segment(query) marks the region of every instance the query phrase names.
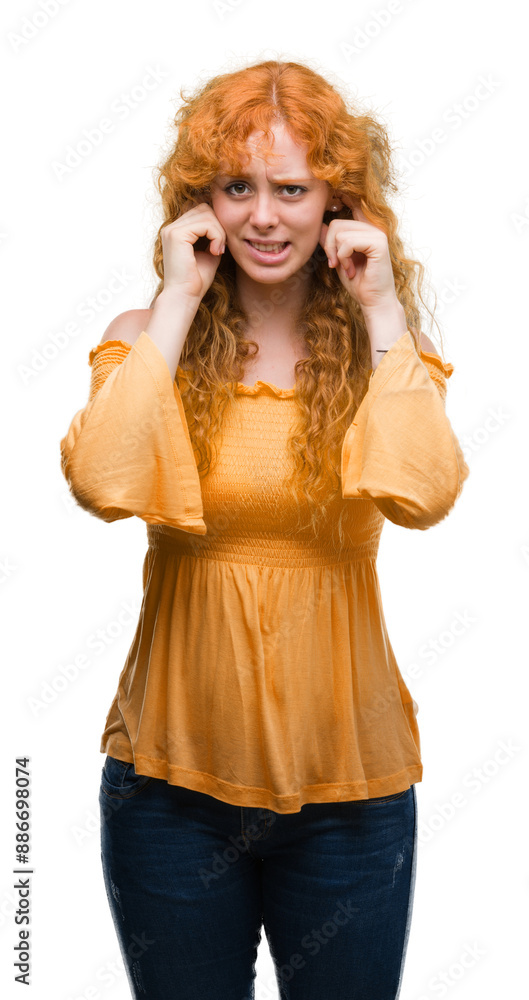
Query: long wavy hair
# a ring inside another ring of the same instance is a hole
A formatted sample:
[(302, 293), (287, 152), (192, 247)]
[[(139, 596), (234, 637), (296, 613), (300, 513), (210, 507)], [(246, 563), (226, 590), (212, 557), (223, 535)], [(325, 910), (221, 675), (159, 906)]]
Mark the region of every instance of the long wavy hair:
[[(387, 234), (397, 296), (402, 306), (417, 349), (421, 319), (418, 299), (433, 318), (421, 294), (425, 271), (423, 264), (407, 256), (398, 231), (398, 220), (387, 199), (398, 190), (388, 134), (383, 124), (307, 65), (296, 62), (268, 60), (213, 77), (190, 94), (180, 90), (181, 105), (175, 115), (170, 150), (156, 170), (156, 183), (164, 216), (155, 238), (153, 265), (159, 279), (150, 308), (164, 287), (162, 230), (194, 205), (209, 199), (210, 185), (225, 160), (230, 174), (237, 176), (247, 156), (246, 142), (251, 132), (263, 132), (259, 155), (272, 156), (272, 125), (283, 123), (295, 141), (306, 144), (306, 159), (314, 176), (359, 199), (365, 216)], [(370, 346), (362, 311), (343, 286), (335, 269), (329, 269), (324, 249), (319, 244), (304, 268), (310, 289), (297, 324), (311, 355), (297, 362), (295, 392), (299, 418), (288, 443), (294, 470), (286, 485), (298, 505), (302, 492), (314, 534), (334, 497), (341, 492), (340, 463), (343, 438), (368, 387), (371, 365)], [(215, 443), (221, 434), (223, 409), (244, 376), (245, 363), (258, 352), (258, 344), (244, 336), (251, 324), (237, 294), (235, 262), (227, 246), (211, 285), (200, 304), (184, 344), (180, 360), (187, 378), (178, 377), (199, 473), (206, 476), (218, 456)], [(326, 224), (333, 218), (353, 218), (349, 207), (323, 215)], [(341, 516), (338, 532), (342, 544)]]

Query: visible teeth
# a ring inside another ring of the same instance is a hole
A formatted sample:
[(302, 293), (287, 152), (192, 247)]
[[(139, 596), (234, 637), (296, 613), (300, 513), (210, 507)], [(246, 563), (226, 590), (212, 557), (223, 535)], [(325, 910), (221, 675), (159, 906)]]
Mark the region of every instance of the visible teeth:
[(256, 243), (250, 240), (251, 245), (260, 250), (267, 252), (277, 252), (285, 247), (287, 243), (279, 243), (271, 245), (267, 244)]

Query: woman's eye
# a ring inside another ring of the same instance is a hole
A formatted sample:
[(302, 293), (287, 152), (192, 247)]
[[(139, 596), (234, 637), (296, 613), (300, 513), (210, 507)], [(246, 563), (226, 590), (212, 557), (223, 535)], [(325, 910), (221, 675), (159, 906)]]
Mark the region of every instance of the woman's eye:
[(248, 186), (246, 185), (242, 182), (235, 182), (230, 184), (224, 189), (229, 192), (232, 188), (239, 187), (244, 187)]
[[(284, 185), (280, 190), (294, 189), (295, 192), (303, 192), (307, 190), (307, 189), (299, 185)], [(245, 188), (249, 187), (243, 182), (233, 182), (224, 189), (227, 191), (231, 191), (232, 188)], [(233, 192), (236, 194), (241, 192)]]

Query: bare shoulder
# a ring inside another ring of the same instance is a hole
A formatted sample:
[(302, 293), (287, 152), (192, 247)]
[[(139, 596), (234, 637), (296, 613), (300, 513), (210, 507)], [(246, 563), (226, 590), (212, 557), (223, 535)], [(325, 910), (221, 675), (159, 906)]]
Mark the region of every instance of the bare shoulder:
[(439, 357), (440, 357), (437, 351), (435, 346), (429, 338), (425, 334), (421, 332), (420, 339), (420, 346), (424, 351), (432, 353)]
[(152, 315), (152, 309), (132, 309), (124, 312), (115, 317), (110, 323), (106, 329), (99, 343), (103, 343), (109, 340), (120, 340), (133, 345), (147, 325)]

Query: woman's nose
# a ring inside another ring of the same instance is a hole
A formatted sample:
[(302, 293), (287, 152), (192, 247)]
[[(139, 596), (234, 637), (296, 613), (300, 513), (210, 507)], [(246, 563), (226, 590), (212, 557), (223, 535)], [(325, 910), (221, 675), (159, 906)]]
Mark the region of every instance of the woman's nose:
[(277, 223), (278, 217), (277, 206), (271, 193), (264, 192), (256, 196), (252, 201), (250, 212), (249, 221), (258, 228), (263, 228)]

